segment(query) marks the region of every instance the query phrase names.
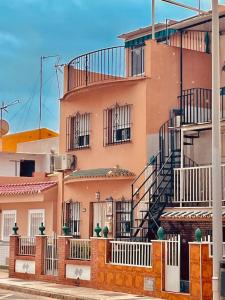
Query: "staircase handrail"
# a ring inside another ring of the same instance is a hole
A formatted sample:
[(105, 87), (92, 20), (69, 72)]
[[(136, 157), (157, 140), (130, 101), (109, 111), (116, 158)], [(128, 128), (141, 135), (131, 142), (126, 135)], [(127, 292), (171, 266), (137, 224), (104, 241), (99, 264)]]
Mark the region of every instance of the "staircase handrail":
[(154, 161), (157, 161), (157, 159), (160, 153), (160, 151), (156, 154), (158, 155), (153, 156), (154, 160), (151, 161), (147, 163), (147, 164), (140, 174), (136, 177), (132, 183), (133, 186), (137, 181), (143, 174), (147, 169), (150, 165), (152, 165)]
[[(171, 153), (166, 161), (157, 173), (156, 176), (150, 186), (145, 192), (142, 196), (134, 206), (131, 207), (133, 208), (134, 210), (136, 206), (137, 208), (138, 203), (139, 204), (149, 191), (154, 185), (156, 182), (156, 181), (158, 178), (161, 172), (171, 157), (172, 157), (173, 153), (172, 151)], [(163, 180), (162, 179), (158, 186), (159, 188), (161, 184)], [(151, 199), (152, 197), (153, 196), (155, 192), (151, 195)]]

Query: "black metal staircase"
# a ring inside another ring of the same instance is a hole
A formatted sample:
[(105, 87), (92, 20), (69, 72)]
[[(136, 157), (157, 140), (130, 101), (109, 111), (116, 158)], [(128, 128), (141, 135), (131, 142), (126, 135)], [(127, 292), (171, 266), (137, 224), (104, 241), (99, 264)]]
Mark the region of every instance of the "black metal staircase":
[[(160, 127), (159, 134), (159, 152), (156, 156), (152, 157), (150, 162), (135, 180), (132, 185), (131, 225), (131, 239), (143, 241), (149, 240), (155, 237), (157, 229), (160, 223), (160, 217), (164, 209), (171, 201), (174, 193), (173, 189), (174, 183), (174, 169), (181, 167), (181, 125), (205, 123), (211, 121), (211, 91), (207, 89), (191, 89), (184, 92), (180, 98), (180, 109), (173, 109), (170, 113), (170, 119)], [(194, 129), (183, 135), (183, 145), (190, 146), (194, 144), (194, 140), (200, 137), (200, 130)], [(184, 155), (183, 165), (186, 167), (192, 167), (197, 165), (194, 161)]]

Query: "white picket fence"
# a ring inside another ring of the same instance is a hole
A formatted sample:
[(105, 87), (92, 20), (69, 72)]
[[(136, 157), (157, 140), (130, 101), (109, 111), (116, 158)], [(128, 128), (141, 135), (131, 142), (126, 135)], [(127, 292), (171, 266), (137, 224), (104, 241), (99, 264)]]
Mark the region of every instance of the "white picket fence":
[(121, 265), (138, 266), (145, 267), (151, 267), (152, 265), (152, 243), (133, 242), (115, 241), (111, 241), (111, 262), (112, 264)]
[(36, 244), (35, 237), (19, 237), (19, 253), (17, 254), (21, 255), (30, 256), (34, 256), (36, 251)]
[[(212, 166), (199, 166), (197, 167), (183, 168), (179, 168), (174, 170), (174, 197), (173, 202), (177, 204), (181, 207), (188, 204), (194, 206), (197, 204), (201, 203), (205, 206), (212, 207)], [(225, 206), (225, 165), (221, 165), (222, 187), (222, 205)]]
[(69, 241), (70, 245), (69, 252), (69, 258), (72, 259), (86, 260), (90, 260), (91, 256), (91, 250), (90, 239), (70, 239)]

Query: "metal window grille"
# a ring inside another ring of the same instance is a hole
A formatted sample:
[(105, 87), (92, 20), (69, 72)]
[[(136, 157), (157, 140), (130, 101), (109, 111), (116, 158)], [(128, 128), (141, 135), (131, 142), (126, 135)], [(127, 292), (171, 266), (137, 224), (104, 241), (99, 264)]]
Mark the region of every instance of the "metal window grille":
[(131, 76), (135, 76), (142, 75), (144, 72), (144, 46), (133, 46), (131, 50)]
[(131, 223), (131, 201), (117, 201), (116, 204), (116, 238), (123, 238), (130, 237)]
[(127, 142), (131, 141), (131, 105), (126, 105), (122, 106), (116, 105), (115, 107), (111, 108), (107, 108), (104, 112), (103, 120), (104, 124), (104, 146)]
[(86, 113), (82, 114), (78, 113), (73, 116), (68, 117), (67, 120), (67, 148), (68, 150), (81, 149), (86, 148), (90, 146), (90, 113)]
[(39, 228), (42, 222), (44, 223), (44, 210), (38, 210), (40, 211), (33, 210), (35, 211), (30, 210), (29, 213), (29, 219), (30, 217), (29, 224), (29, 235), (32, 237), (39, 234)]
[(74, 236), (79, 236), (80, 234), (80, 203), (78, 202), (71, 202), (73, 201), (65, 203), (64, 224), (65, 223), (66, 223), (70, 230), (70, 234)]
[(3, 211), (3, 224), (2, 239), (5, 241), (9, 241), (9, 237), (12, 232), (12, 229), (16, 221), (16, 211)]

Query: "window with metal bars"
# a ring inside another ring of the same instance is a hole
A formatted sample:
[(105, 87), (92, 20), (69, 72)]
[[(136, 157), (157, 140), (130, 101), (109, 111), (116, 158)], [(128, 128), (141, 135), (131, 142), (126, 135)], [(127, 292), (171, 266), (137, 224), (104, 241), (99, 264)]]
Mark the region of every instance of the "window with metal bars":
[(16, 210), (3, 210), (2, 213), (2, 240), (5, 241), (9, 241), (9, 238), (12, 233), (12, 229), (16, 221)]
[(133, 46), (131, 49), (131, 76), (135, 76), (142, 75), (144, 72), (144, 46)]
[(131, 140), (131, 105), (126, 105), (122, 106), (116, 105), (115, 107), (111, 108), (107, 108), (104, 112), (103, 123), (104, 121), (104, 146), (128, 142)]
[(80, 114), (79, 112), (72, 116), (68, 117), (67, 120), (67, 149), (70, 150), (88, 148), (90, 145), (90, 114), (88, 113)]
[(34, 237), (34, 236), (39, 234), (39, 228), (41, 224), (41, 223), (45, 223), (45, 210), (43, 209), (30, 209), (28, 214), (29, 222), (28, 230), (28, 234), (30, 237)]
[(79, 202), (75, 202), (72, 201), (64, 203), (64, 222), (69, 228), (70, 234), (74, 236), (79, 236), (80, 234), (80, 204)]

